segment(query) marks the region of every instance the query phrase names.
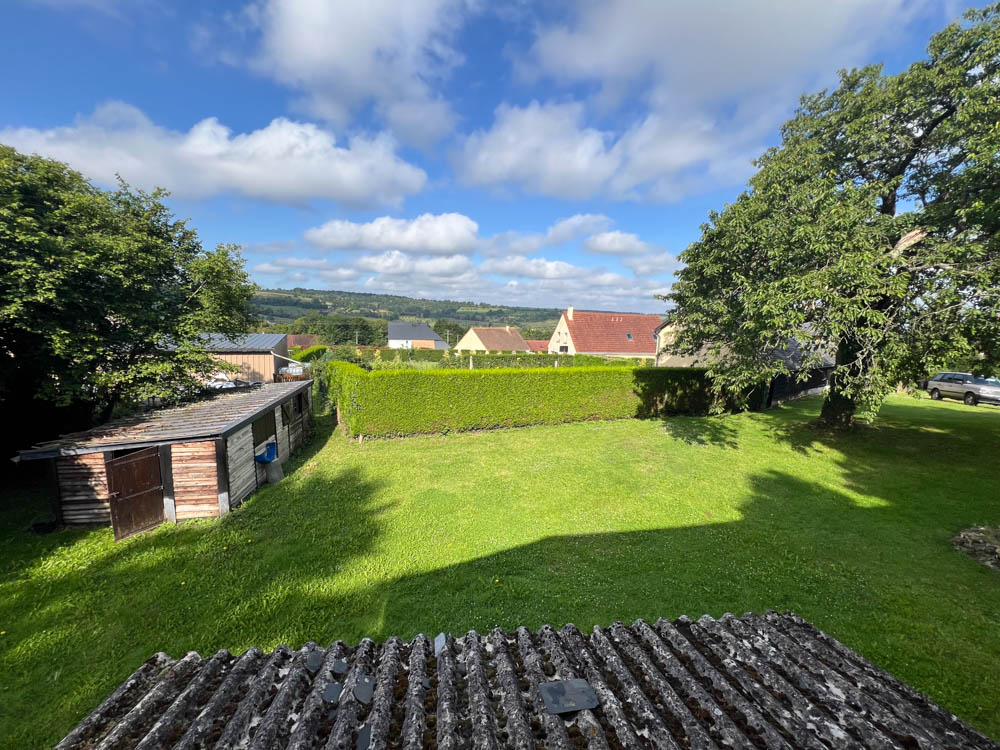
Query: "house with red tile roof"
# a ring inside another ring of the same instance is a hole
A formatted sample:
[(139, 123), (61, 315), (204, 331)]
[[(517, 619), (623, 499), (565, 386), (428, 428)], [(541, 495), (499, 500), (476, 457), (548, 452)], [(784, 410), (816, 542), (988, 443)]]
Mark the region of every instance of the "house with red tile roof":
[(530, 350), (535, 353), (547, 353), (549, 344), (549, 340), (545, 339), (541, 340), (529, 339), (525, 339), (525, 343), (529, 346)]
[(656, 332), (662, 321), (659, 315), (646, 314), (575, 310), (570, 306), (562, 315), (548, 346), (548, 353), (587, 354), (602, 356), (656, 358), (658, 344)]

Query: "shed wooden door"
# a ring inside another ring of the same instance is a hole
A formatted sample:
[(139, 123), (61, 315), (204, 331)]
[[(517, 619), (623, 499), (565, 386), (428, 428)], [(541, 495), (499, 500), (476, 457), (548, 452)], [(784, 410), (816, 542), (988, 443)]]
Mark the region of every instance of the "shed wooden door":
[(106, 467), (112, 525), (115, 541), (156, 527), (164, 521), (163, 498), (163, 486), (160, 467), (159, 447), (152, 447), (107, 460)]

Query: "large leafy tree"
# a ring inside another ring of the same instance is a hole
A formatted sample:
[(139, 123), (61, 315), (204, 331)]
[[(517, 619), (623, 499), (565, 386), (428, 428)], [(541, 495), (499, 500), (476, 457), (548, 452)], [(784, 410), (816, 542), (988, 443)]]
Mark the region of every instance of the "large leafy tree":
[(927, 57), (897, 75), (885, 75), (880, 65), (842, 72), (836, 90), (803, 97), (794, 117), (781, 128), (781, 145), (764, 153), (746, 191), (703, 226), (701, 238), (680, 255), (686, 265), (667, 299), (675, 305), (667, 317), (676, 327), (675, 352), (703, 354), (710, 360), (718, 387), (737, 394), (774, 375), (790, 374), (788, 359), (773, 356), (795, 338), (806, 353), (804, 367), (818, 364), (824, 351), (836, 355), (836, 366), (820, 420), (834, 426), (852, 425), (855, 415), (871, 415), (897, 383), (916, 379), (956, 358), (971, 358), (986, 370), (1000, 362), (1000, 55), (1000, 3), (970, 13), (930, 38)]
[(203, 249), (194, 231), (173, 216), (162, 200), (166, 193), (135, 191), (123, 183), (114, 191), (101, 191), (63, 164), (0, 146), (0, 405), (8, 417), (17, 412), (39, 414), (40, 402), (49, 405), (83, 404), (90, 417), (106, 418), (121, 403), (149, 397), (175, 398), (219, 366), (199, 345), (198, 334), (207, 330), (239, 335), (254, 322), (247, 306), (255, 287), (249, 282), (236, 246), (221, 245), (211, 252)]

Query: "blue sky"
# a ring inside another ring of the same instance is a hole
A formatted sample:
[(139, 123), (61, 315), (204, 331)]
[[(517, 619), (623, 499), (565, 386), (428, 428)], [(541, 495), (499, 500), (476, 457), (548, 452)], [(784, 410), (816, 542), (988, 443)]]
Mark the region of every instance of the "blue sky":
[(652, 295), (668, 290), (680, 251), (697, 237), (708, 212), (735, 198), (753, 169), (749, 162), (775, 141), (800, 94), (833, 85), (837, 69), (882, 61), (891, 72), (922, 56), (929, 35), (960, 15), (966, 5), (942, 0), (624, 0), (534, 3), (497, 0), (261, 0), (205, 3), (174, 0), (4, 0), (0, 14), (0, 59), (7, 74), (0, 109), (0, 142), (66, 161), (102, 186), (119, 174), (139, 188), (166, 187), (178, 216), (188, 217), (206, 245), (240, 243), (255, 281), (266, 287), (330, 288), (511, 304), (657, 312), (665, 306)]

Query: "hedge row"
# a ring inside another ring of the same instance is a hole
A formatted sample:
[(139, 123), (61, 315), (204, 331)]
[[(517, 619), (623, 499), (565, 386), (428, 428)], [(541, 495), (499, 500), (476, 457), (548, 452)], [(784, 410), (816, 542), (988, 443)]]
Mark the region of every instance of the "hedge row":
[(532, 368), (549, 367), (614, 366), (634, 367), (639, 363), (635, 360), (606, 360), (601, 357), (589, 355), (545, 354), (516, 353), (506, 354), (453, 354), (449, 357), (441, 360), (438, 367), (450, 369), (469, 369), (469, 358), (473, 359), (473, 369)]
[(356, 366), (331, 363), (329, 393), (338, 406), (339, 417), (353, 436), (384, 437), (558, 423), (599, 419), (646, 418), (675, 414), (706, 414), (712, 402), (704, 371), (687, 368), (649, 368), (597, 367), (473, 370), (398, 370), (367, 372)]

